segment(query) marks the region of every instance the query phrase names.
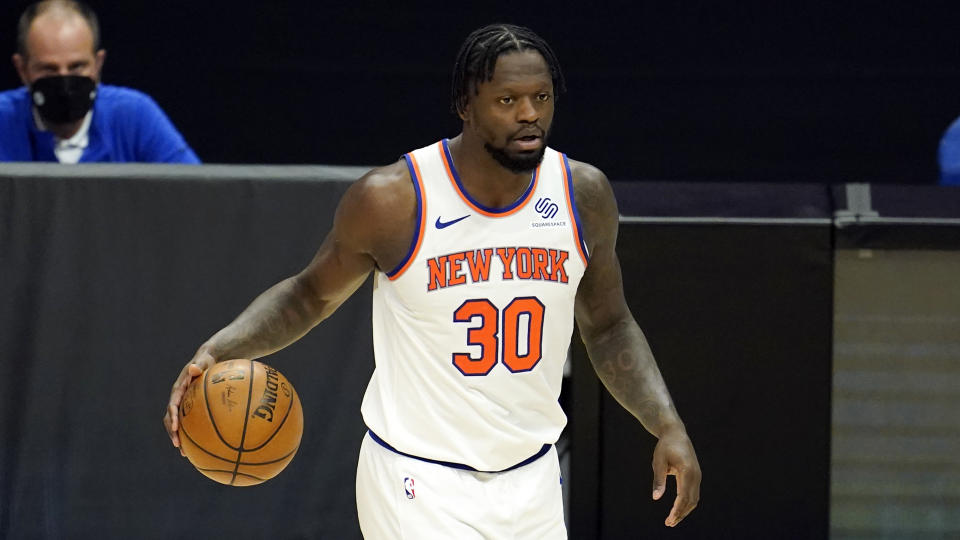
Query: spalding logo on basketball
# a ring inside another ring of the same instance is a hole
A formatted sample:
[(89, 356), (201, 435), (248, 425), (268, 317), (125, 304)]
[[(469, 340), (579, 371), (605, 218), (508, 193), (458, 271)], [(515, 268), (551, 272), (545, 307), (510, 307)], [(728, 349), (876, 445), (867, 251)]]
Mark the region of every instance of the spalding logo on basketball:
[(293, 458), (299, 446), (303, 429), (302, 407), (298, 396), (290, 382), (278, 371), (258, 361), (237, 359), (219, 363), (207, 370), (190, 384), (181, 402), (179, 434), (182, 448), (188, 459), (201, 473), (222, 484), (244, 486), (259, 484), (279, 474)]

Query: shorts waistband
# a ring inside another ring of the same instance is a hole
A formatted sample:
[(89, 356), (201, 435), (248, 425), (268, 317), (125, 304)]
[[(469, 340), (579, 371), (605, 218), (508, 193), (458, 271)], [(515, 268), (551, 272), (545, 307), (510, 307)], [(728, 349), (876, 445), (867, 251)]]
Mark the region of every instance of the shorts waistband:
[(553, 445), (548, 444), (544, 444), (538, 452), (526, 459), (512, 466), (505, 469), (494, 471), (483, 471), (464, 464), (431, 459), (414, 455), (400, 451), (389, 444), (372, 431), (368, 429), (368, 433), (372, 439), (380, 445), (389, 450), (400, 455), (426, 462), (468, 471), (490, 473), (505, 472), (513, 470), (526, 465), (535, 461), (547, 453)]

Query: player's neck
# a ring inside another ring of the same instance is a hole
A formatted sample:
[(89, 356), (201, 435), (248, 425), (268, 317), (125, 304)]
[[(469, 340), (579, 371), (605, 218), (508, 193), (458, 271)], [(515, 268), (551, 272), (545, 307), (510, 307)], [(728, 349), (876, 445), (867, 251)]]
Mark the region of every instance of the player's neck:
[(532, 172), (514, 173), (497, 162), (484, 148), (481, 141), (472, 141), (462, 134), (449, 141), (449, 147), (454, 166), (464, 187), (473, 198), (486, 206), (497, 208), (505, 207), (516, 201), (526, 190), (532, 179)]

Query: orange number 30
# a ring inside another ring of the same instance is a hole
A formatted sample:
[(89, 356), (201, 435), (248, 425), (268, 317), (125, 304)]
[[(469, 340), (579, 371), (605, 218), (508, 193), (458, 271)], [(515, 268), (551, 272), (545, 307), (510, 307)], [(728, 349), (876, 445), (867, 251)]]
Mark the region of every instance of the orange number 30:
[[(454, 313), (453, 322), (464, 323), (472, 323), (475, 317), (480, 319), (480, 325), (467, 329), (467, 345), (479, 346), (479, 357), (473, 357), (470, 353), (460, 352), (451, 354), (453, 363), (465, 376), (478, 376), (487, 375), (501, 358), (505, 366), (512, 372), (522, 372), (532, 370), (542, 358), (542, 349), (544, 306), (536, 297), (519, 297), (514, 299), (502, 310), (502, 322), (500, 311), (488, 299), (473, 299), (465, 301)], [(503, 330), (502, 343), (499, 338), (501, 322)]]

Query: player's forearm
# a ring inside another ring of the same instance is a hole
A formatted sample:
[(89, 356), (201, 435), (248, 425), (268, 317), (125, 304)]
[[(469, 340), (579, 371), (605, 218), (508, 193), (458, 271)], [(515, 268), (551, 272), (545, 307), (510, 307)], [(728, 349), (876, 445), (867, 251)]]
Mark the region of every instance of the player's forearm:
[(598, 376), (612, 396), (628, 411), (635, 416), (650, 433), (659, 438), (670, 432), (677, 430), (686, 431), (675, 408), (665, 383), (644, 335), (632, 318), (620, 322), (584, 340), (591, 361)]
[(205, 342), (199, 350), (210, 354), (217, 361), (235, 358), (259, 358), (281, 349), (303, 336), (325, 316), (322, 303), (318, 301), (297, 277), (292, 277), (278, 283), (257, 297), (236, 319)]

